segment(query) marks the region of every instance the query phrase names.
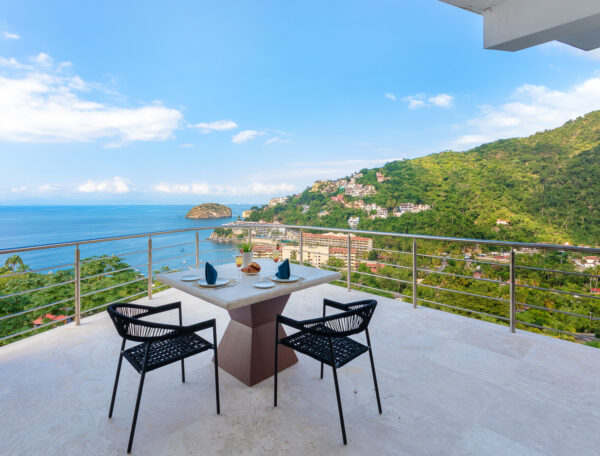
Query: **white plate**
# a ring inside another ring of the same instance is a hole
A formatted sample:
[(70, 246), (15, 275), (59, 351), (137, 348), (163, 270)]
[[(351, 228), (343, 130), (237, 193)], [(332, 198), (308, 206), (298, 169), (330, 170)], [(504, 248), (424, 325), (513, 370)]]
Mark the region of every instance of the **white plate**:
[(275, 282), (288, 283), (297, 281), (301, 278), (299, 276), (291, 275), (290, 276), (288, 279), (281, 279), (279, 278), (275, 275), (274, 275), (270, 278)]
[(226, 285), (229, 281), (230, 280), (224, 279), (217, 279), (215, 283), (213, 284), (208, 284), (205, 279), (198, 281), (198, 285), (205, 287), (218, 287)]
[(252, 285), (255, 287), (261, 289), (266, 289), (271, 288), (275, 286), (275, 283), (271, 282), (258, 282)]
[(242, 271), (243, 274), (250, 276), (258, 275), (261, 273), (259, 272), (250, 273)]
[(202, 276), (200, 275), (185, 275), (187, 276), (182, 276), (180, 280), (187, 282), (196, 281), (202, 279)]

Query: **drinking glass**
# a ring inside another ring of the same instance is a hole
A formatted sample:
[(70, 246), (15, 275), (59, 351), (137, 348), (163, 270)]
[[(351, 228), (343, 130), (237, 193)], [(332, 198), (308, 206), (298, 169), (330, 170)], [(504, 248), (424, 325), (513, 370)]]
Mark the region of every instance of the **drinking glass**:
[(275, 264), (274, 275), (278, 274), (277, 273), (277, 264), (280, 258), (280, 254), (278, 249), (276, 249), (273, 253), (272, 258)]
[(237, 267), (238, 271), (237, 277), (238, 275), (238, 281), (240, 278), (240, 269), (242, 265), (243, 261), (243, 256), (240, 254), (236, 254), (235, 257), (235, 263)]

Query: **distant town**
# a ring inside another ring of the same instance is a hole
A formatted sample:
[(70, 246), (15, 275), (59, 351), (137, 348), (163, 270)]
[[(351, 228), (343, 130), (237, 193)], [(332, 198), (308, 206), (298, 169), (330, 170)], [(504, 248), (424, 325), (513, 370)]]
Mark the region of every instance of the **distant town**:
[[(339, 204), (348, 209), (362, 210), (366, 217), (372, 220), (377, 219), (385, 219), (389, 217), (400, 217), (408, 213), (417, 213), (423, 211), (430, 210), (431, 206), (427, 204), (417, 204), (410, 202), (401, 203), (392, 209), (383, 207), (374, 203), (365, 203), (363, 198), (376, 195), (377, 191), (374, 185), (363, 185), (356, 181), (363, 177), (363, 173), (354, 173), (348, 178), (343, 178), (336, 180), (320, 180), (315, 182), (309, 191), (327, 196), (335, 192), (335, 196), (330, 196), (330, 203)], [(289, 196), (272, 198), (268, 203), (268, 207), (288, 204)], [(350, 216), (347, 221), (350, 228), (356, 229), (360, 221), (360, 216)], [(379, 183), (389, 180), (383, 173), (377, 172), (376, 176)], [(326, 208), (318, 212), (319, 218), (326, 216), (330, 213)], [(310, 209), (310, 205), (304, 204), (301, 208), (302, 213), (306, 214)], [(248, 210), (243, 213), (243, 218), (247, 218), (252, 211)]]

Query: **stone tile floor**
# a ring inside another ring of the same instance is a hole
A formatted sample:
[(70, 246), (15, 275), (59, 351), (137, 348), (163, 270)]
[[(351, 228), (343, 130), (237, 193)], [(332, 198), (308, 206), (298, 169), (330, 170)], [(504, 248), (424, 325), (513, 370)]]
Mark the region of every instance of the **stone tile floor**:
[[(339, 377), (349, 442), (342, 446), (332, 377), (329, 370), (321, 382), (318, 363), (299, 354), (300, 362), (280, 374), (279, 407), (272, 408), (272, 379), (249, 388), (221, 370), (221, 416), (215, 414), (212, 364), (208, 352), (189, 359), (186, 363), (187, 383), (181, 384), (178, 363), (147, 374), (132, 454), (147, 455), (450, 455), (597, 455), (600, 447), (600, 350), (522, 331), (510, 335), (508, 328), (425, 308), (413, 309), (409, 304), (378, 297), (380, 303), (371, 324), (371, 333), (384, 413), (378, 416), (368, 359), (365, 355), (341, 369)], [(70, 324), (0, 348), (0, 455), (125, 455), (139, 375), (124, 362), (113, 419), (107, 418), (120, 341), (106, 313), (84, 319), (80, 328)], [(320, 315), (323, 296), (345, 302), (371, 295), (330, 285), (323, 285), (292, 294), (285, 314), (303, 319)], [(168, 290), (155, 295), (153, 305), (182, 300), (185, 324), (216, 317), (220, 337), (229, 319), (226, 311), (175, 290)]]

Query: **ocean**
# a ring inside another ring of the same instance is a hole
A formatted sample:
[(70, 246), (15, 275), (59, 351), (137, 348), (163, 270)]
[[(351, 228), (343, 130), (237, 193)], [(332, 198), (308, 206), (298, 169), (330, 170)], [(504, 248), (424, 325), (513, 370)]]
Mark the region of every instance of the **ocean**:
[[(250, 205), (232, 204), (232, 218), (200, 220), (185, 219), (185, 215), (192, 206), (188, 205), (51, 206), (0, 206), (0, 249), (23, 247), (51, 244), (186, 228), (216, 226), (236, 220)], [(165, 235), (153, 237), (153, 249), (157, 249), (153, 254), (153, 269), (167, 266), (172, 269), (193, 266), (195, 259), (195, 247), (193, 243), (175, 248), (159, 249), (166, 246), (196, 241), (194, 232)], [(122, 256), (123, 260), (133, 266), (141, 265), (147, 262), (146, 252), (135, 253), (147, 249), (147, 237), (117, 241), (80, 245), (81, 259), (104, 254)], [(73, 266), (75, 247), (63, 247), (39, 251), (19, 253), (24, 262), (32, 269), (50, 268), (46, 273)], [(201, 260), (218, 261), (233, 258), (232, 245), (215, 243), (207, 240), (213, 230), (198, 231), (201, 242)], [(3, 265), (9, 255), (0, 255), (0, 265)], [(146, 273), (146, 268), (141, 266), (140, 271)]]

